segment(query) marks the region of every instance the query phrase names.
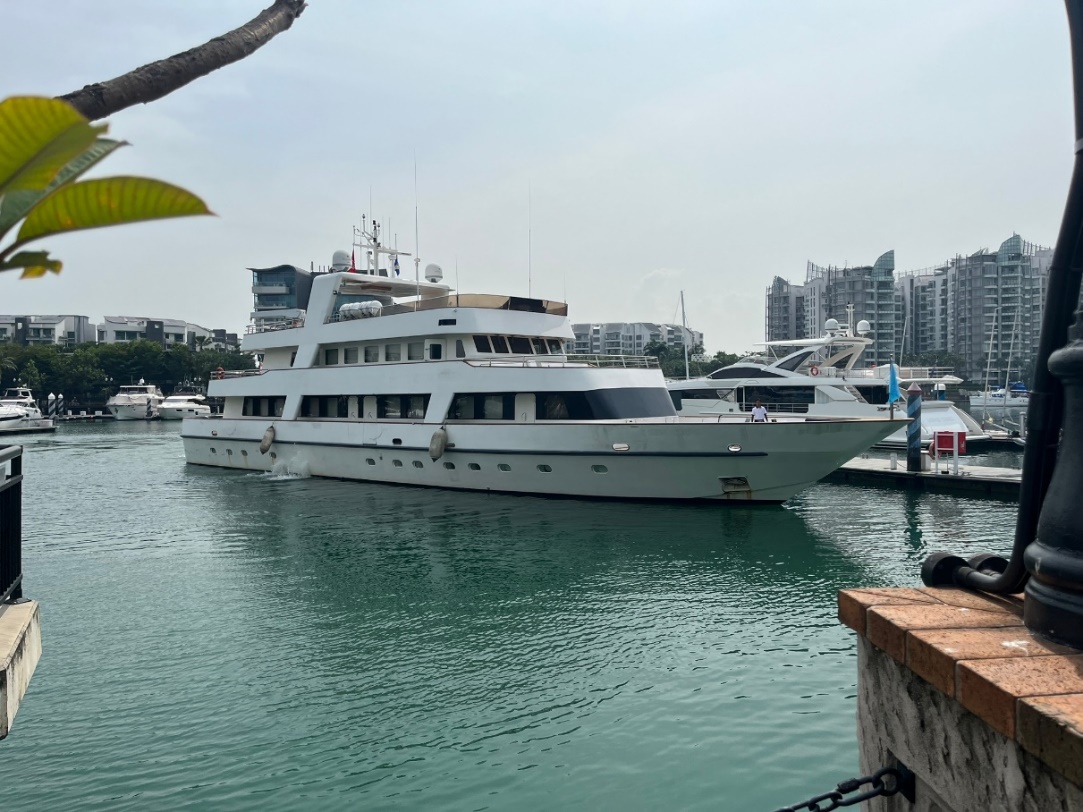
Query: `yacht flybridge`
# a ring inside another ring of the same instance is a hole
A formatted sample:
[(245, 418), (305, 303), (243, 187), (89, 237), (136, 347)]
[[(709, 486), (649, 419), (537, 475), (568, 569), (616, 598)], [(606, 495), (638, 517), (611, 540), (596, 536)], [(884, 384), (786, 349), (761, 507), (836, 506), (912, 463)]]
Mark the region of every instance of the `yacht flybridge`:
[[(867, 321), (858, 322), (856, 331), (832, 318), (828, 320), (821, 338), (764, 342), (762, 352), (720, 369), (702, 378), (667, 382), (677, 399), (681, 415), (747, 415), (758, 399), (773, 416), (850, 417), (886, 415), (890, 412), (889, 398), (890, 366), (856, 367), (857, 362), (872, 340), (865, 335), (870, 331)], [(937, 431), (966, 432), (968, 445), (991, 439), (976, 420), (946, 400), (927, 399), (922, 402), (921, 427), (923, 442), (930, 442)], [(948, 386), (962, 381), (944, 369), (895, 367), (902, 389), (915, 382), (932, 392), (941, 393)], [(904, 427), (879, 441), (882, 446), (905, 447), (907, 439)], [(895, 412), (905, 412), (905, 404), (899, 402)]]
[(404, 280), (377, 267), (379, 254), (397, 255), (369, 237), (377, 262), (361, 272), (338, 270), (313, 276), (304, 317), (253, 325), (243, 339), (242, 349), (262, 356), (260, 369), (226, 374), (209, 384), (209, 396), (225, 399), (222, 417), (183, 420), (182, 432), (187, 462), (238, 469), (306, 472), (318, 476), (470, 490), (608, 498), (780, 502), (797, 493), (902, 425), (903, 420), (793, 417), (756, 425), (741, 417), (679, 418), (654, 358), (616, 356), (569, 356), (564, 348), (574, 338), (563, 303), (515, 296), (458, 294), (443, 284), (439, 266), (427, 265), (424, 280)]

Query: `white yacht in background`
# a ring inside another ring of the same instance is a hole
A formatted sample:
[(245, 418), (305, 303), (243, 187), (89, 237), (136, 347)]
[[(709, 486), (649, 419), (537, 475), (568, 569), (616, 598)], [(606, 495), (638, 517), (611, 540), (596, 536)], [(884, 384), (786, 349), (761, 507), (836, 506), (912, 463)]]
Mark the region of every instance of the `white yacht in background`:
[(1029, 393), (1023, 381), (1012, 382), (1008, 387), (984, 392), (982, 394), (969, 396), (969, 403), (971, 407), (993, 408), (1000, 409), (1025, 409), (1029, 407)]
[[(765, 342), (763, 354), (749, 357), (697, 379), (668, 381), (668, 387), (678, 399), (680, 415), (747, 415), (759, 399), (771, 415), (819, 417), (869, 417), (888, 414), (889, 364), (865, 369), (854, 366), (870, 343), (868, 322), (859, 322), (856, 331), (829, 318), (822, 338)], [(931, 397), (922, 401), (921, 428), (923, 443), (931, 442), (936, 431), (966, 432), (968, 445), (990, 440), (990, 436), (975, 419), (946, 400), (935, 399), (948, 386), (962, 380), (938, 369), (895, 367), (903, 392), (910, 383), (919, 383)], [(887, 447), (906, 447), (906, 428), (901, 428), (876, 444)], [(895, 414), (905, 414), (905, 402), (896, 405)]]
[(206, 399), (203, 395), (194, 392), (180, 393), (175, 392), (164, 399), (158, 408), (159, 417), (163, 420), (181, 420), (187, 417), (208, 417), (211, 413), (211, 407), (205, 403)]
[(332, 272), (313, 275), (304, 318), (252, 326), (241, 349), (262, 355), (261, 369), (224, 373), (224, 379), (211, 381), (208, 395), (225, 399), (222, 417), (184, 420), (182, 434), (187, 462), (245, 470), (283, 470), (336, 478), (471, 490), (584, 497), (757, 502), (783, 502), (904, 424), (880, 414), (868, 418), (795, 416), (755, 425), (737, 417), (679, 418), (654, 358), (615, 356), (567, 356), (563, 347), (574, 338), (564, 303), (505, 295), (457, 294), (443, 284), (439, 266), (426, 266), (425, 281), (406, 281), (378, 266), (381, 253), (396, 267), (399, 252), (380, 246), (378, 228), (362, 229), (368, 259), (363, 272), (350, 272), (350, 255), (338, 251)]
[(106, 407), (116, 420), (150, 420), (159, 417), (159, 407), (165, 399), (159, 388), (154, 385), (147, 385), (141, 378), (137, 385), (120, 386), (119, 392), (107, 400)]
[(23, 433), (54, 431), (56, 426), (52, 418), (44, 417), (29, 388), (21, 387), (14, 387), (6, 390), (0, 398), (0, 435)]

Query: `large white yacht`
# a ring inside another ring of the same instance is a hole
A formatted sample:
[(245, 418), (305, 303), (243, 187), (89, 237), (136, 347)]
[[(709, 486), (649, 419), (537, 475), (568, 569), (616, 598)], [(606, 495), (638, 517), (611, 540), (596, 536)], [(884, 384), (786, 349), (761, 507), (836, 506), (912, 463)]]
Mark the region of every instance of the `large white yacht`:
[(340, 251), (331, 272), (313, 275), (304, 315), (252, 325), (241, 348), (261, 355), (261, 368), (210, 381), (208, 396), (225, 398), (222, 417), (184, 420), (182, 434), (187, 462), (244, 470), (283, 471), (347, 479), (472, 490), (591, 497), (758, 502), (782, 502), (903, 425), (879, 415), (868, 419), (795, 417), (754, 425), (743, 417), (679, 418), (655, 359), (617, 356), (566, 356), (565, 343), (574, 339), (564, 303), (515, 296), (454, 293), (443, 283), (439, 266), (426, 266), (425, 281), (406, 281), (380, 267), (379, 256), (386, 253), (396, 266), (398, 252), (381, 247), (376, 229), (364, 231), (369, 258), (362, 272), (341, 272), (353, 263)]
[(118, 393), (107, 400), (106, 407), (116, 420), (151, 420), (159, 417), (159, 407), (165, 399), (160, 389), (155, 385), (147, 385), (141, 378), (137, 385), (120, 386)]
[[(773, 416), (855, 417), (885, 415), (891, 411), (888, 399), (890, 365), (861, 368), (855, 365), (871, 342), (868, 322), (860, 321), (856, 330), (829, 318), (821, 338), (764, 342), (762, 352), (697, 379), (668, 381), (669, 388), (678, 399), (680, 415), (748, 415), (758, 399)], [(968, 444), (989, 441), (990, 436), (974, 418), (939, 396), (948, 386), (962, 381), (943, 369), (895, 367), (902, 391), (915, 382), (933, 397), (922, 402), (921, 429), (923, 443), (929, 443), (937, 431), (966, 432)], [(885, 447), (906, 447), (906, 431), (903, 427), (877, 443)], [(905, 413), (905, 402), (897, 403), (894, 414)]]
[(8, 434), (38, 432), (46, 432), (55, 430), (55, 421), (50, 417), (44, 417), (29, 388), (21, 387), (14, 387), (6, 390), (0, 398), (0, 434)]

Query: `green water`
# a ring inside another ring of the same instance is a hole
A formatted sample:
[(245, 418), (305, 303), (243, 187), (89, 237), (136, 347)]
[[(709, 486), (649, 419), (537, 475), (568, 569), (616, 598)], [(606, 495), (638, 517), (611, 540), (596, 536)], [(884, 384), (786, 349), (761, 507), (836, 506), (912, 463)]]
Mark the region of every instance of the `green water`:
[(54, 436), (27, 440), (24, 562), (27, 595), (42, 602), (44, 654), (11, 734), (0, 746), (0, 784), (10, 809), (653, 809), (768, 810), (824, 790), (856, 771), (854, 639), (835, 619), (835, 592), (845, 586), (914, 585), (920, 560), (929, 550), (1007, 551), (1015, 512), (1007, 504), (820, 484), (782, 507), (681, 507), (491, 496), (311, 479), (289, 479), (185, 466), (176, 423), (63, 426)]

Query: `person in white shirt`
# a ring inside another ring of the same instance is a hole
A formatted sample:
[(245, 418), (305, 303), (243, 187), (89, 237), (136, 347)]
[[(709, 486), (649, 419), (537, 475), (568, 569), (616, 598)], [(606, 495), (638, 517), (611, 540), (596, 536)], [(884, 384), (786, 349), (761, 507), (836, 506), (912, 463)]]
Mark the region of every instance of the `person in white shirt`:
[(767, 422), (767, 409), (762, 404), (760, 400), (757, 400), (751, 412), (751, 418), (752, 422)]

